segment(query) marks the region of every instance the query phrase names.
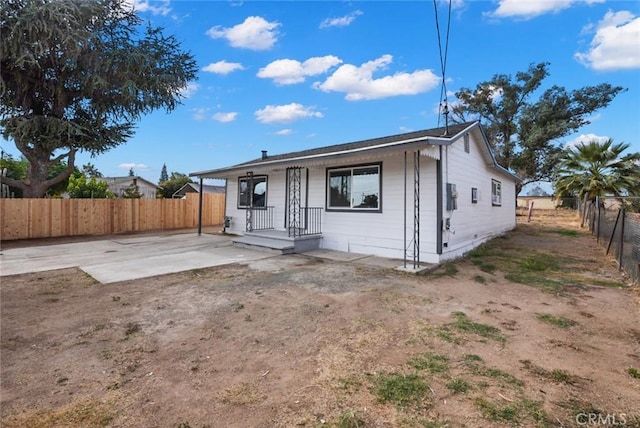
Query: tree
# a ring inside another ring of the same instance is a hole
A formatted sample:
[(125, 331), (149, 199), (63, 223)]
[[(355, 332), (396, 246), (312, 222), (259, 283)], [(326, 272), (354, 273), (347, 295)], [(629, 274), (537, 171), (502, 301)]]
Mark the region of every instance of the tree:
[(135, 177), (135, 173), (133, 169), (134, 168), (130, 168), (129, 173), (128, 171), (128, 176), (131, 177)]
[[(4, 158), (4, 155), (0, 160), (0, 175), (16, 180), (23, 180), (26, 176), (26, 172), (28, 165), (28, 161), (23, 157), (19, 160), (14, 159), (12, 155), (8, 154)], [(3, 193), (0, 197), (22, 197), (22, 190), (16, 187), (3, 185), (2, 189)]]
[(193, 182), (187, 175), (182, 173), (176, 172), (172, 172), (169, 180), (159, 183), (160, 190), (158, 191), (160, 197), (167, 198), (172, 198), (173, 194), (183, 186), (188, 183)]
[(91, 163), (88, 163), (84, 165), (83, 164), (81, 172), (88, 178), (102, 178), (103, 174)]
[[(176, 37), (163, 35), (163, 28), (141, 26), (142, 22), (125, 0), (86, 1), (82, 0), (4, 0), (0, 6), (0, 123), (3, 136), (12, 141), (29, 162), (25, 179), (2, 178), (2, 182), (21, 189), (26, 197), (42, 197), (50, 187), (67, 179), (73, 171), (76, 152), (87, 152), (94, 156), (124, 143), (133, 135), (135, 123), (144, 115), (161, 108), (171, 112), (181, 102), (181, 92), (196, 75), (197, 68), (192, 54), (182, 51)], [(50, 166), (64, 160), (68, 168), (54, 177), (48, 177)]]
[(165, 181), (169, 180), (166, 164), (163, 164), (163, 165), (159, 179), (159, 183), (165, 182)]
[(549, 76), (549, 63), (531, 64), (526, 72), (518, 72), (515, 77), (502, 74), (494, 75), (490, 81), (479, 83), (474, 90), (463, 88), (455, 94), (460, 103), (451, 108), (453, 122), (463, 122), (471, 120), (480, 120), (490, 143), (493, 147), (497, 162), (518, 175), (523, 181), (518, 189), (529, 183), (539, 181), (552, 181), (555, 165), (562, 152), (561, 144), (558, 140), (569, 135), (590, 122), (588, 118), (596, 111), (607, 106), (624, 88), (606, 83), (570, 91), (555, 85), (543, 91), (538, 100), (530, 100), (540, 88), (544, 79)]
[(528, 196), (549, 196), (549, 194), (543, 189), (538, 185), (536, 186), (528, 192)]
[(140, 192), (139, 188), (136, 184), (132, 184), (127, 187), (124, 191), (121, 197), (127, 199), (138, 199), (142, 197), (142, 195)]
[(98, 199), (113, 198), (116, 196), (108, 189), (108, 184), (104, 181), (99, 181), (94, 177), (90, 178), (88, 182), (84, 174), (79, 172), (76, 172), (69, 177), (69, 183), (67, 189), (70, 198), (94, 198)]
[(598, 196), (602, 197), (607, 195), (620, 196), (626, 195), (633, 196), (640, 196), (640, 153), (621, 154), (631, 145), (623, 143), (614, 144), (612, 138), (602, 143), (595, 141), (580, 144), (568, 150), (561, 159), (556, 172), (556, 178), (554, 184), (558, 196), (562, 198), (572, 195), (577, 196), (581, 199), (594, 200)]

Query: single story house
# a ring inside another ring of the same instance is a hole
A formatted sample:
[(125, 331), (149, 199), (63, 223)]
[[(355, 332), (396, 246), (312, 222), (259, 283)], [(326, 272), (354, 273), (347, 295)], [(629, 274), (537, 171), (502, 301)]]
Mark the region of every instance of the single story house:
[(106, 182), (110, 191), (114, 193), (118, 197), (122, 197), (130, 186), (137, 186), (142, 198), (155, 199), (157, 196), (157, 192), (159, 188), (157, 185), (139, 176), (125, 176), (121, 177), (104, 177), (96, 178), (96, 180)]
[(213, 178), (226, 180), (226, 201), (227, 231), (242, 236), (237, 243), (249, 245), (262, 239), (266, 247), (267, 239), (282, 235), (305, 245), (289, 247), (294, 252), (317, 248), (403, 259), (412, 261), (414, 269), (419, 268), (421, 262), (437, 263), (460, 256), (482, 243), (515, 227), (516, 223), (516, 185), (520, 179), (497, 163), (481, 125), (478, 121), (270, 156), (264, 150), (259, 158), (233, 166), (191, 173), (200, 179)]
[[(198, 184), (189, 182), (180, 187), (177, 191), (173, 193), (172, 198), (183, 198), (188, 193), (200, 193), (200, 188)], [(203, 193), (225, 193), (225, 186), (203, 185), (202, 190)]]

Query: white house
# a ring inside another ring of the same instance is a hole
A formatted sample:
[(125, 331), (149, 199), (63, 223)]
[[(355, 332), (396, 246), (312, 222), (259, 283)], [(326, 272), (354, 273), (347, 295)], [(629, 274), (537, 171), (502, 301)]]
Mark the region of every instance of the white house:
[(313, 247), (409, 260), (417, 268), (421, 262), (438, 263), (461, 255), (489, 239), (516, 227), (516, 185), (518, 178), (496, 163), (486, 136), (478, 121), (450, 126), (270, 156), (264, 150), (260, 158), (230, 167), (191, 173), (200, 178), (226, 179), (226, 216), (230, 218), (227, 231), (241, 236), (237, 243), (268, 246), (276, 236), (286, 236), (290, 245), (280, 247), (284, 251), (303, 251)]
[(159, 187), (153, 183), (139, 176), (124, 176), (120, 177), (101, 177), (96, 179), (99, 181), (103, 181), (107, 183), (109, 190), (113, 192), (118, 197), (123, 196), (128, 189), (133, 186), (137, 186), (142, 198), (155, 199)]

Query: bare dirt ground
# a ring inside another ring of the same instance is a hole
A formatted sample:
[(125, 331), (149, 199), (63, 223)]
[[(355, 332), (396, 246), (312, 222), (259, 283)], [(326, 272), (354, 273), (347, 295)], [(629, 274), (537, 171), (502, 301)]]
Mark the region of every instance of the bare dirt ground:
[(7, 427), (111, 426), (116, 427), (354, 427), (627, 426), (640, 427), (640, 295), (587, 232), (581, 231), (573, 214), (551, 213), (520, 224), (517, 229), (462, 258), (421, 277), (363, 264), (323, 261), (302, 255), (281, 256), (251, 265), (233, 265), (105, 285), (74, 269), (2, 278), (0, 319), (1, 425)]

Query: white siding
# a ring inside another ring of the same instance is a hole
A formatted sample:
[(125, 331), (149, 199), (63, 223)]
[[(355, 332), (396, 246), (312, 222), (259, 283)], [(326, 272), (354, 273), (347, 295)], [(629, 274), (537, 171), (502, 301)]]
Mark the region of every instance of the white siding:
[[(420, 261), (434, 263), (459, 256), (488, 239), (515, 227), (515, 182), (513, 178), (487, 166), (486, 158), (481, 154), (481, 145), (485, 142), (475, 140), (472, 133), (469, 153), (465, 152), (463, 138), (442, 149), (443, 188), (442, 219), (450, 218), (451, 229), (442, 233), (444, 246), (441, 254), (437, 254), (437, 234), (439, 226), (437, 212), (437, 161), (427, 156), (420, 156)], [(321, 247), (325, 249), (367, 254), (400, 259), (404, 257), (404, 215), (406, 211), (407, 258), (413, 258), (414, 183), (413, 152), (408, 152), (406, 178), (407, 190), (405, 211), (404, 187), (405, 183), (404, 152), (399, 151), (373, 157), (361, 156), (345, 157), (332, 163), (329, 167), (363, 165), (381, 162), (382, 185), (381, 194), (382, 212), (339, 212), (326, 210), (326, 165), (309, 167), (308, 207), (323, 207)], [(284, 229), (285, 209), (285, 172), (283, 167), (277, 171), (253, 170), (254, 175), (268, 175), (267, 206), (274, 206), (274, 225), (276, 229)], [(238, 186), (238, 175), (229, 177), (227, 184), (227, 215), (233, 217), (229, 233), (244, 234), (247, 210), (237, 208)], [(457, 210), (446, 211), (446, 183), (455, 183), (458, 192)], [(493, 206), (491, 199), (491, 179), (498, 179), (502, 185), (502, 206)], [(306, 206), (306, 174), (303, 168), (302, 179), (302, 205)], [(471, 203), (471, 187), (478, 188), (478, 203)]]
[[(515, 179), (492, 168), (487, 167), (487, 163), (481, 151), (481, 146), (484, 142), (475, 140), (471, 133), (470, 144), (470, 153), (465, 152), (462, 138), (451, 145), (443, 148), (443, 191), (445, 198), (443, 218), (450, 218), (451, 230), (443, 232), (443, 243), (448, 244), (443, 249), (441, 261), (459, 256), (489, 239), (514, 228), (516, 224), (515, 209), (516, 202), (515, 193)], [(446, 182), (456, 185), (458, 195), (457, 202), (457, 210), (446, 211)], [(502, 206), (493, 206), (491, 196), (491, 187), (492, 179), (500, 181), (502, 189)], [(477, 203), (472, 203), (472, 188), (478, 188), (478, 198)]]

